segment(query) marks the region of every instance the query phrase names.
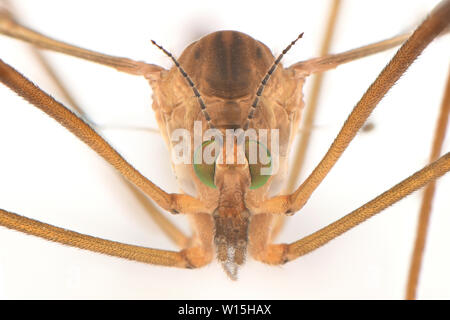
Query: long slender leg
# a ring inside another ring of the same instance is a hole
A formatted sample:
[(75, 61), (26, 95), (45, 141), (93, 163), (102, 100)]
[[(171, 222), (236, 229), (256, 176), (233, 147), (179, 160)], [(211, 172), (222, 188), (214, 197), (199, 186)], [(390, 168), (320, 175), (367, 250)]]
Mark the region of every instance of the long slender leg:
[(100, 136), (89, 126), (68, 109), (41, 90), (15, 70), (0, 60), (0, 81), (18, 94), (53, 118), (66, 128), (95, 151), (113, 166), (126, 178), (148, 196), (152, 199), (162, 208), (173, 213), (211, 213), (214, 208), (206, 208), (201, 201), (195, 198), (182, 194), (169, 194), (158, 187), (140, 173), (132, 166)]
[(321, 161), (309, 176), (299, 187), (295, 192), (289, 195), (284, 195), (272, 198), (263, 202), (261, 206), (251, 209), (254, 214), (261, 213), (282, 213), (291, 214), (301, 209), (315, 190), (327, 175), (353, 139), (366, 120), (382, 98), (414, 61), (431, 41), (441, 33), (450, 23), (450, 0), (445, 0), (440, 3), (402, 46), (394, 57), (380, 74), (375, 81), (369, 88), (352, 111), (338, 135)]
[(141, 75), (151, 79), (156, 79), (159, 77), (159, 73), (165, 69), (159, 66), (138, 61), (126, 58), (111, 56), (88, 50), (59, 41), (52, 39), (21, 25), (12, 19), (12, 17), (4, 12), (0, 12), (0, 33), (8, 36), (28, 42), (40, 48), (56, 51), (101, 64), (114, 68), (120, 71), (135, 75)]
[[(40, 237), (44, 239), (79, 248), (108, 255), (151, 264), (183, 268), (191, 268), (203, 266), (210, 261), (204, 258), (205, 253), (202, 248), (195, 247), (183, 250), (178, 252), (148, 248), (111, 241), (82, 234), (72, 231), (60, 228), (28, 218), (0, 209), (0, 225), (15, 230), (32, 235)], [(207, 256), (213, 256), (211, 251)]]
[[(39, 50), (32, 46), (31, 45), (29, 49), (45, 72), (59, 91), (64, 99), (69, 103), (70, 107), (76, 111), (85, 119), (87, 119), (87, 116), (84, 110), (81, 108), (76, 100), (69, 91), (62, 80), (57, 74), (57, 73), (48, 60)], [(5, 18), (9, 19), (13, 21), (19, 21), (16, 13), (10, 1), (2, 0), (0, 4), (3, 4), (7, 8), (0, 7), (0, 19)]]
[[(432, 181), (425, 188), (421, 205), (417, 228), (415, 244), (410, 266), (406, 295), (406, 299), (415, 299), (422, 261), (432, 206), (432, 201), (434, 197), (436, 186), (436, 182)], [(437, 124), (435, 131), (433, 144), (430, 156), (430, 162), (438, 158), (441, 153), (450, 114), (450, 68), (449, 70), (449, 74)]]
[(397, 47), (406, 41), (411, 36), (410, 32), (405, 34), (399, 35), (385, 40), (336, 54), (321, 55), (320, 57), (298, 62), (289, 67), (299, 73), (307, 75), (311, 74), (324, 72), (335, 68), (340, 65), (378, 53)]
[[(180, 248), (185, 248), (189, 240), (182, 232), (161, 213), (158, 210), (147, 197), (146, 197), (122, 176), (123, 181), (134, 197), (146, 210), (154, 221), (173, 242)], [(70, 91), (59, 76), (45, 56), (37, 49), (31, 46), (30, 50), (33, 54), (62, 95), (69, 103), (72, 108), (79, 113), (81, 117), (85, 120), (89, 118), (85, 111), (76, 101)], [(8, 6), (9, 11), (3, 10), (4, 14), (9, 16), (13, 20), (18, 21), (17, 15), (9, 2), (5, 0), (2, 1)], [(92, 120), (87, 122), (92, 125)], [(99, 128), (99, 126), (95, 124), (95, 128)]]
[[(303, 164), (311, 136), (311, 128), (313, 124), (317, 110), (319, 96), (323, 81), (323, 74), (317, 74), (312, 80), (312, 88), (309, 94), (309, 102), (305, 110), (304, 120), (301, 128), (305, 130), (300, 137), (295, 149), (295, 155), (290, 176), (286, 188), (287, 192), (293, 192), (303, 166)], [(337, 22), (337, 18), (341, 4), (341, 0), (335, 0), (332, 5), (328, 19), (328, 23), (323, 41), (320, 50), (320, 56), (324, 56), (329, 52), (334, 31)]]
[[(40, 65), (61, 94), (64, 99), (69, 103), (69, 107), (74, 110), (87, 122), (96, 129), (103, 130), (107, 129), (130, 130), (134, 130), (143, 131), (151, 133), (159, 134), (159, 130), (147, 127), (111, 125), (100, 125), (93, 122), (68, 89), (51, 64), (41, 51), (33, 46), (31, 45), (29, 49)], [(20, 24), (16, 10), (8, 0), (0, 0), (0, 20), (3, 16)], [(7, 8), (3, 8), (4, 5)]]
[(271, 253), (269, 260), (262, 260), (270, 264), (281, 264), (293, 260), (310, 252), (324, 245), (333, 239), (344, 233), (375, 215), (430, 182), (450, 171), (450, 152), (396, 185), (387, 191), (342, 218), (312, 234), (290, 244), (274, 244), (268, 247)]
[[(316, 73), (321, 73), (333, 69), (343, 64), (347, 63), (394, 48), (402, 44), (410, 37), (412, 33), (406, 33), (388, 39), (377, 42), (357, 48), (340, 53), (334, 54), (330, 54), (298, 62), (290, 66), (289, 68), (295, 70), (300, 75), (305, 76)], [(450, 29), (445, 29), (440, 35), (449, 34)]]

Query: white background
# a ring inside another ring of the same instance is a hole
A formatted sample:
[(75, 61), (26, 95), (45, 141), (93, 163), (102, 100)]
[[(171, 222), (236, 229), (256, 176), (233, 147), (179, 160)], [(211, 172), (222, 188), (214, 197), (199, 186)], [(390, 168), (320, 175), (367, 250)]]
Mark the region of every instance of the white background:
[[(275, 299), (355, 298), (399, 299), (403, 297), (421, 193), (418, 192), (316, 251), (284, 266), (270, 267), (251, 260), (242, 268), (238, 282), (230, 281), (216, 262), (197, 270), (185, 270), (148, 265), (114, 258), (52, 243), (0, 227), (0, 298), (174, 298)], [(172, 250), (176, 249), (134, 200), (113, 169), (103, 160), (54, 121), (0, 85), (0, 207), (35, 219), (80, 232), (127, 243)], [(50, 36), (94, 50), (171, 67), (170, 61), (149, 42), (154, 38), (178, 56), (187, 45), (207, 33), (222, 29), (232, 29), (244, 32), (265, 43), (277, 54), (302, 31), (306, 34), (284, 59), (285, 65), (316, 56), (330, 1), (86, 1), (30, 1), (13, 1), (26, 24)], [(381, 103), (371, 118), (376, 128), (369, 133), (359, 134), (332, 171), (302, 210), (290, 219), (279, 240), (283, 242), (291, 242), (309, 234), (346, 214), (419, 169), (427, 163), (433, 129), (449, 66), (450, 40), (447, 35), (431, 45)], [(156, 127), (151, 106), (151, 91), (145, 80), (117, 72), (108, 68), (59, 54), (47, 54), (93, 120), (101, 124)], [(402, 1), (375, 1), (345, 0), (332, 50), (338, 52), (383, 39), (410, 29), (438, 2), (426, 0)], [(351, 109), (395, 51), (391, 51), (341, 67), (327, 74), (306, 173), (320, 160)], [(418, 298), (450, 298), (450, 258), (448, 252), (450, 217), (450, 175), (439, 180)], [(140, 131), (106, 130), (101, 133), (141, 172), (167, 191), (178, 191), (165, 145), (158, 135)], [(61, 95), (51, 84), (23, 44), (0, 36), (1, 59), (11, 64), (57, 98)], [(170, 217), (188, 233), (188, 228), (184, 216)], [(450, 151), (448, 137), (443, 150)]]

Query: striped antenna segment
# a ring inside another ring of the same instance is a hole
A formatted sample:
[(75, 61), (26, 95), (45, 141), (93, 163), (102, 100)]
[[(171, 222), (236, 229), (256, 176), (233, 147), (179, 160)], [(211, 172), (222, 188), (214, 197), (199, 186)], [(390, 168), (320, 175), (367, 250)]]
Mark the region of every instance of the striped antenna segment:
[(198, 90), (193, 82), (189, 76), (184, 70), (174, 56), (168, 51), (158, 44), (153, 40), (151, 40), (152, 44), (153, 44), (166, 54), (174, 63), (191, 88), (193, 92), (199, 103), (202, 112), (209, 128), (213, 129), (214, 127), (211, 122), (211, 118), (208, 113), (206, 109), (206, 106)]
[(300, 38), (302, 38), (303, 34), (302, 32), (299, 36), (286, 47), (274, 62), (269, 70), (266, 74), (261, 83), (257, 91), (256, 96), (252, 104), (248, 115), (245, 123), (243, 127), (243, 130), (247, 130), (249, 127), (250, 121), (254, 116), (259, 101), (266, 84), (270, 78), (270, 77), (280, 62), (282, 58)]

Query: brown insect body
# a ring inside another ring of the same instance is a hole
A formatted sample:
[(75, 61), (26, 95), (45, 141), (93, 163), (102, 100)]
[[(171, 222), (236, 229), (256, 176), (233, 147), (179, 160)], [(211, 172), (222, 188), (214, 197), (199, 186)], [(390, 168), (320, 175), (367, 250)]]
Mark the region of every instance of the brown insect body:
[[(213, 217), (209, 214), (189, 215), (195, 234), (192, 248), (187, 250), (188, 258), (196, 265), (206, 264), (211, 260), (214, 251), (212, 243), (215, 242), (218, 259), (224, 263), (230, 263), (233, 270), (244, 262), (248, 243), (250, 253), (255, 259), (267, 261), (265, 254), (271, 237), (272, 226), (278, 217), (274, 215), (260, 214), (253, 216), (251, 208), (257, 203), (279, 193), (286, 169), (289, 146), (298, 126), (303, 105), (302, 92), (303, 78), (297, 78), (292, 70), (286, 70), (280, 64), (268, 82), (255, 113), (250, 122), (250, 128), (259, 129), (279, 129), (280, 153), (279, 159), (280, 165), (279, 173), (272, 175), (267, 184), (257, 190), (250, 190), (250, 172), (247, 164), (231, 164), (215, 165), (215, 182), (217, 189), (204, 185), (196, 175), (192, 165), (180, 164), (172, 164), (182, 191), (197, 198), (215, 209)], [(220, 31), (208, 35), (187, 47), (179, 59), (180, 64), (191, 78), (201, 94), (214, 127), (225, 133), (225, 129), (241, 129), (246, 120), (258, 87), (275, 59), (267, 46), (242, 33), (234, 31)], [(174, 67), (161, 75), (161, 79), (151, 82), (153, 90), (153, 107), (162, 134), (170, 150), (174, 147), (170, 137), (174, 130), (181, 128), (193, 133), (194, 121), (202, 121), (204, 130), (208, 130), (208, 126), (199, 104), (191, 89), (178, 69)], [(193, 254), (200, 252), (201, 258), (188, 255)], [(231, 259), (228, 253), (231, 247), (233, 252)], [(191, 160), (195, 150), (191, 149)], [(226, 272), (232, 276), (234, 271)]]

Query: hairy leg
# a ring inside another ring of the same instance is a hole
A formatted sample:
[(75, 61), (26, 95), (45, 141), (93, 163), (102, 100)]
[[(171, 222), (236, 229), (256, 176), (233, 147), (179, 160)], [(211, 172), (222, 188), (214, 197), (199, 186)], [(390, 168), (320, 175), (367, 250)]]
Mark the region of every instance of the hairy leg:
[(270, 261), (264, 261), (273, 264), (281, 264), (298, 258), (324, 245), (335, 238), (360, 224), (403, 198), (441, 176), (450, 170), (450, 152), (396, 185), (382, 194), (335, 222), (330, 224), (316, 232), (297, 241), (289, 244), (275, 244), (270, 247), (271, 257)]
[[(422, 201), (417, 229), (415, 244), (410, 266), (407, 288), (406, 297), (408, 299), (415, 299), (416, 297), (417, 288), (424, 250), (432, 207), (432, 203), (436, 188), (436, 182), (432, 181), (426, 186)], [(450, 69), (438, 120), (434, 135), (434, 139), (429, 161), (433, 161), (438, 158), (442, 151), (442, 147), (447, 129), (450, 112)]]
[(203, 261), (210, 262), (201, 256), (204, 250), (199, 250), (195, 247), (183, 250), (179, 252), (147, 248), (108, 240), (90, 236), (54, 226), (31, 219), (0, 209), (0, 225), (5, 227), (48, 240), (90, 251), (135, 261), (158, 265), (185, 268), (192, 268), (204, 265)]
[(371, 113), (384, 96), (400, 77), (404, 73), (430, 42), (440, 34), (450, 23), (450, 0), (445, 0), (440, 3), (402, 46), (394, 57), (384, 69), (362, 97), (353, 110), (336, 138), (323, 158), (306, 180), (299, 186), (295, 192), (289, 195), (283, 195), (269, 199), (262, 203), (258, 208), (250, 208), (254, 214), (261, 213), (292, 214), (301, 209), (308, 200), (311, 195), (320, 184), (330, 171), (353, 139), (364, 124)]
[(11, 15), (4, 11), (0, 11), (0, 33), (8, 36), (28, 42), (40, 48), (59, 52), (111, 67), (123, 72), (135, 75), (140, 75), (150, 79), (158, 79), (159, 73), (165, 69), (159, 66), (138, 61), (126, 58), (112, 56), (103, 54), (71, 45), (67, 43), (52, 39), (22, 25), (13, 19)]

